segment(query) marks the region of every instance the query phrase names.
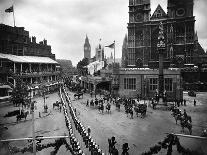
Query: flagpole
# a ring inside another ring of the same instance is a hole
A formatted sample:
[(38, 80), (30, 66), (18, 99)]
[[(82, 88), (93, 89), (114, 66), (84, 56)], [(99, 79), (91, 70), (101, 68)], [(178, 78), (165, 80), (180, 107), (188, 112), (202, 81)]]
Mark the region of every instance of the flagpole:
[(15, 28), (15, 22), (14, 9), (14, 5), (12, 5), (13, 9), (13, 16), (14, 26)]
[(114, 41), (114, 66), (115, 64), (115, 39)]

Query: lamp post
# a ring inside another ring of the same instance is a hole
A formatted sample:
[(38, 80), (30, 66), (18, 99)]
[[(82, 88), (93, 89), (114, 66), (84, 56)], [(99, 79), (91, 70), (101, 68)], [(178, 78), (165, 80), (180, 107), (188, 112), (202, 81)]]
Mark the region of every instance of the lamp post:
[(32, 101), (32, 96), (31, 91), (32, 93), (31, 85), (29, 86), (29, 90), (30, 96), (29, 94), (30, 100), (29, 98), (30, 105), (30, 109), (32, 113), (32, 130), (33, 144), (33, 154), (36, 155), (36, 149), (35, 134), (35, 127), (34, 112), (34, 108), (35, 110), (34, 106), (36, 105), (33, 105), (37, 102), (36, 101)]
[(166, 47), (164, 33), (163, 23), (161, 21), (159, 25), (159, 30), (158, 39), (157, 48), (159, 55), (159, 78), (158, 89), (159, 103), (162, 104), (163, 104), (163, 100), (164, 86), (164, 75), (163, 70), (164, 70), (163, 66), (164, 54), (165, 49), (166, 51)]

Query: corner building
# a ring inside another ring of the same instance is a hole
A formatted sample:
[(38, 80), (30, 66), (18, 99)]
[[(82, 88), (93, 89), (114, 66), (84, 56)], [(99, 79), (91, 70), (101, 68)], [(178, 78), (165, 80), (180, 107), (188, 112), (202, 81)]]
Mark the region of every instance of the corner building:
[(12, 90), (16, 85), (16, 78), (19, 77), (26, 83), (28, 84), (29, 88), (28, 88), (31, 93), (31, 97), (41, 94), (41, 90), (44, 85), (47, 92), (52, 92), (58, 89), (59, 84), (60, 80), (60, 65), (55, 60), (55, 54), (51, 54), (51, 46), (47, 44), (47, 40), (40, 41), (39, 43), (36, 43), (36, 37), (29, 38), (29, 32), (24, 29), (24, 27), (14, 27), (2, 24), (0, 24), (0, 101), (4, 101), (10, 97)]
[(167, 9), (167, 14), (159, 4), (155, 11), (151, 16), (150, 0), (129, 0), (129, 12), (128, 35), (128, 49), (127, 66), (130, 67), (158, 67), (157, 39), (159, 30), (158, 27), (159, 23), (162, 22), (164, 26), (166, 45), (167, 46), (164, 57), (165, 66), (169, 67), (169, 66), (178, 62), (181, 64), (190, 63), (196, 63), (196, 57), (198, 57), (198, 53), (195, 52), (194, 48), (195, 41), (194, 37), (195, 33), (194, 27), (195, 23), (195, 18), (193, 15), (193, 10), (194, 0), (168, 0)]

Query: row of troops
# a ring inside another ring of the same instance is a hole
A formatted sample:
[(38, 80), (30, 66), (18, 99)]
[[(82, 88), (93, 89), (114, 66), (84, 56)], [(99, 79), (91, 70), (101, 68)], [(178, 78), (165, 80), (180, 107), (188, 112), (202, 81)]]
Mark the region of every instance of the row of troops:
[[(67, 97), (68, 105), (70, 109), (70, 113), (74, 122), (76, 130), (78, 130), (78, 131), (82, 137), (84, 142), (86, 146), (86, 148), (89, 148), (89, 150), (91, 153), (91, 155), (103, 155), (102, 151), (92, 138), (91, 139), (90, 133), (90, 129), (89, 127), (87, 132), (85, 128), (77, 118), (75, 112), (72, 107), (69, 100), (68, 95)], [(82, 153), (83, 154), (81, 150), (80, 151), (80, 147), (79, 143), (75, 137), (72, 132), (72, 127), (70, 122), (69, 125), (68, 123), (70, 134), (71, 132), (70, 140), (72, 147), (78, 155)]]

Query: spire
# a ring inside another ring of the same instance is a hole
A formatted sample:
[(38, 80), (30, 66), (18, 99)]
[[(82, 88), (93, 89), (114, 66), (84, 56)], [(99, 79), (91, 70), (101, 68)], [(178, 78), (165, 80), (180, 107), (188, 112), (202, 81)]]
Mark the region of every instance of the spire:
[(89, 40), (87, 35), (86, 33), (85, 43), (89, 44)]
[(198, 41), (198, 37), (197, 32), (196, 30), (194, 37), (194, 41)]

